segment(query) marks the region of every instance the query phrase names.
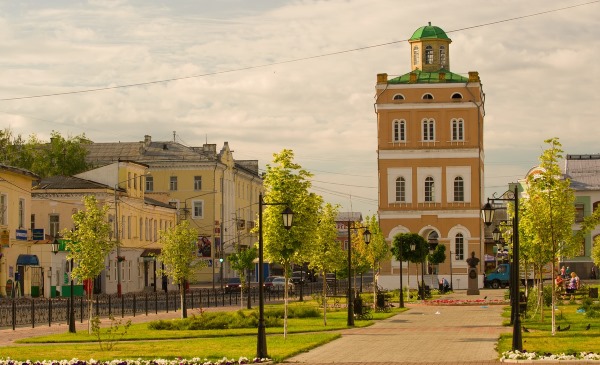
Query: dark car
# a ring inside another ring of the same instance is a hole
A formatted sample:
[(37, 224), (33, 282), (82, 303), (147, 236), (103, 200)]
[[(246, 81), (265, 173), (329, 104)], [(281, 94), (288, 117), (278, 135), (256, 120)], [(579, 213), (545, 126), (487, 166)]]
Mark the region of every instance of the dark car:
[(306, 271), (294, 271), (292, 274), (290, 281), (294, 284), (303, 284), (306, 280), (308, 275)]
[(227, 279), (227, 282), (225, 286), (225, 292), (229, 293), (232, 292), (240, 292), (241, 290), (241, 283), (240, 278), (234, 277), (235, 278), (231, 278)]

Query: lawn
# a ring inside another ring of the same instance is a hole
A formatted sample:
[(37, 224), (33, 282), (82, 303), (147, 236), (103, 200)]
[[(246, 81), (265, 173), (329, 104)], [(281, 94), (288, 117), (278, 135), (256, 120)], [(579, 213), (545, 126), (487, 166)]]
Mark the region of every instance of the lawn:
[[(251, 359), (256, 355), (257, 337), (257, 328), (205, 330), (150, 330), (147, 323), (131, 324), (126, 334), (111, 350), (102, 351), (96, 338), (84, 331), (73, 334), (67, 333), (31, 338), (19, 341), (22, 345), (2, 348), (1, 357), (19, 360), (55, 360), (76, 358), (101, 360), (142, 358), (147, 359), (205, 358), (213, 361), (224, 357), (237, 359), (241, 356)], [(308, 350), (338, 338), (341, 330), (346, 328), (347, 312), (344, 307), (327, 312), (327, 325), (324, 325), (322, 317), (306, 318), (292, 318), (288, 320), (288, 336), (284, 340), (282, 327), (267, 328), (267, 346), (269, 357), (278, 361)], [(373, 313), (373, 320), (355, 320), (355, 327), (369, 326), (376, 320), (387, 318), (398, 313), (398, 308), (389, 313)], [(316, 305), (313, 302), (289, 303), (296, 307)], [(264, 308), (267, 310), (283, 305), (269, 305)], [(101, 330), (106, 334), (107, 328)]]

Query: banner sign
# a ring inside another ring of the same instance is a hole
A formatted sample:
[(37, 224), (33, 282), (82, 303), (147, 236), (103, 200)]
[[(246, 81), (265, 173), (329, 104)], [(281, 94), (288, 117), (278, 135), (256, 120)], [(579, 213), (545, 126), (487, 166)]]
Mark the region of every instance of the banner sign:
[(16, 232), (16, 239), (18, 240), (22, 240), (26, 241), (27, 239), (27, 230), (23, 229), (17, 229)]
[(2, 246), (3, 247), (9, 247), (10, 239), (10, 237), (9, 230), (5, 229), (1, 230), (0, 231), (0, 243)]
[(45, 233), (43, 228), (35, 228), (33, 229), (32, 230), (32, 240), (37, 240), (35, 241), (44, 240), (45, 238)]
[(211, 242), (208, 237), (202, 236), (198, 239), (197, 245), (198, 249), (197, 255), (201, 257), (211, 257)]

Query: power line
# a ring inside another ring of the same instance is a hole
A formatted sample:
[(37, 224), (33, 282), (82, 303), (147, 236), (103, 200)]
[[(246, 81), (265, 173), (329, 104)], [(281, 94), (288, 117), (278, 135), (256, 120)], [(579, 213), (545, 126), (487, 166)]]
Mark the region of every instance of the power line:
[[(143, 86), (166, 83), (177, 81), (225, 74), (262, 68), (317, 59), (349, 53), (361, 51), (402, 43), (408, 41), (408, 39), (393, 41), (344, 50), (276, 62), (252, 66), (241, 67), (227, 70), (210, 72), (202, 74), (151, 81), (121, 85), (63, 92), (44, 94), (25, 96), (0, 99), (0, 101), (11, 101), (40, 98), (58, 96), (80, 94)], [(458, 32), (473, 29), (534, 17), (556, 12), (567, 10), (578, 7), (599, 3), (600, 0), (596, 0), (588, 2), (569, 6), (500, 20), (462, 28), (446, 31), (446, 33)]]

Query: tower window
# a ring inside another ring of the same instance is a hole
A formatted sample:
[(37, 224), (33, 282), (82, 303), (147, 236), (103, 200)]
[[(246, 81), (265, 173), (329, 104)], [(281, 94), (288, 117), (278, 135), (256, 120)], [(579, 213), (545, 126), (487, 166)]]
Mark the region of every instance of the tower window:
[(454, 201), (457, 202), (463, 202), (464, 200), (464, 181), (461, 176), (454, 178)]
[(406, 182), (404, 178), (399, 176), (396, 180), (395, 185), (396, 191), (395, 198), (396, 202), (405, 202), (406, 200)]
[(433, 177), (428, 176), (425, 180), (425, 202), (434, 202), (435, 198), (435, 188), (434, 181)]
[(427, 93), (423, 95), (422, 99), (425, 100), (433, 100), (434, 98), (432, 94), (428, 93)]
[(464, 141), (464, 121), (461, 119), (453, 119), (452, 122), (452, 141)]
[(463, 98), (461, 94), (459, 93), (453, 93), (451, 97), (453, 99), (461, 99)]
[(435, 140), (435, 122), (432, 118), (428, 120), (423, 120), (422, 123), (422, 141), (431, 142)]
[(441, 67), (445, 67), (446, 65), (446, 51), (444, 46), (440, 46), (439, 51), (440, 65)]
[(433, 64), (433, 47), (431, 46), (426, 46), (425, 49), (425, 63), (428, 64)]
[(401, 94), (397, 94), (393, 96), (393, 100), (403, 100), (405, 99), (403, 95)]
[(415, 66), (419, 64), (419, 57), (420, 59), (419, 52), (419, 48), (418, 46), (414, 46), (413, 49), (413, 63)]
[(459, 260), (463, 260), (464, 258), (464, 237), (461, 233), (457, 233), (455, 237), (455, 250), (456, 259)]
[(403, 120), (397, 121), (399, 120), (395, 120), (393, 123), (393, 141), (396, 142), (402, 142), (406, 141), (406, 122)]

